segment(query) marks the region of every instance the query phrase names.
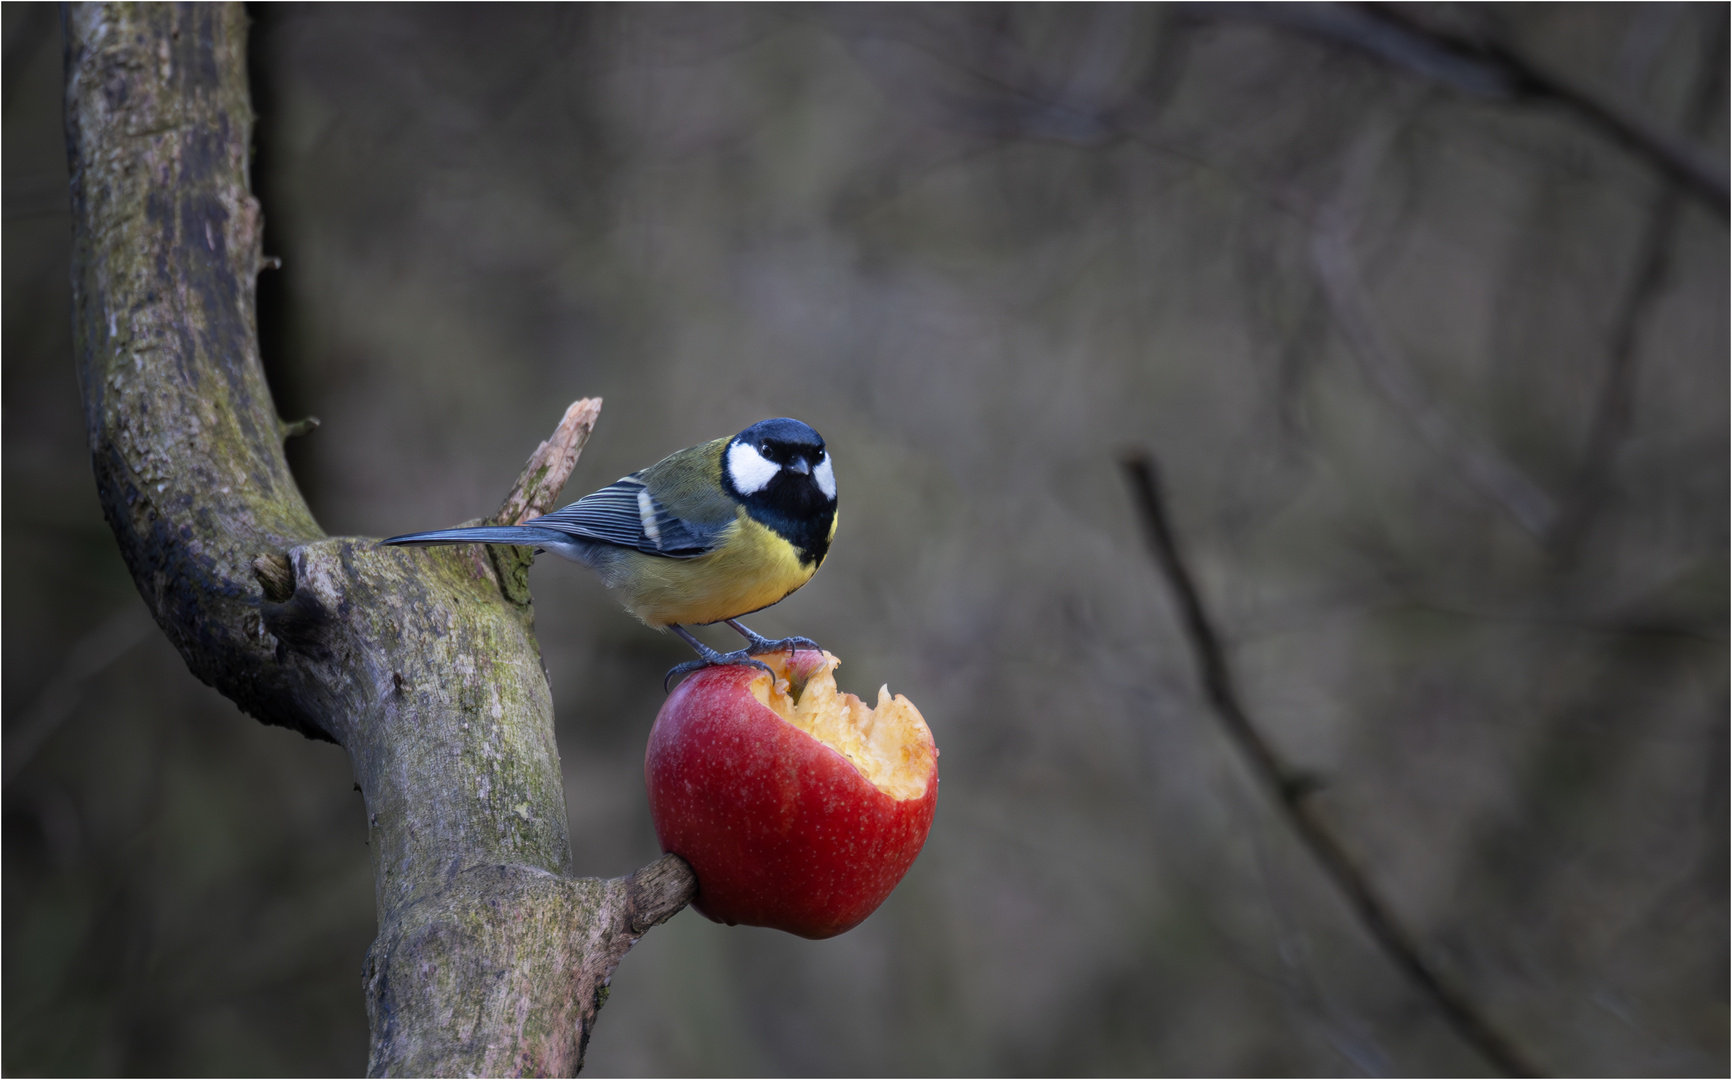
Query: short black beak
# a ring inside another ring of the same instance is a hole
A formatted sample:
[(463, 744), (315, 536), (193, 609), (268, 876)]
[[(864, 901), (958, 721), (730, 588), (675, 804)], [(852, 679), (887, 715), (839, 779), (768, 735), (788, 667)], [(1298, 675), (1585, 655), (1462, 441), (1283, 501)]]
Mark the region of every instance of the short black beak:
[(790, 464), (788, 468), (797, 473), (803, 475), (809, 475), (811, 470), (810, 464), (802, 457), (796, 457)]

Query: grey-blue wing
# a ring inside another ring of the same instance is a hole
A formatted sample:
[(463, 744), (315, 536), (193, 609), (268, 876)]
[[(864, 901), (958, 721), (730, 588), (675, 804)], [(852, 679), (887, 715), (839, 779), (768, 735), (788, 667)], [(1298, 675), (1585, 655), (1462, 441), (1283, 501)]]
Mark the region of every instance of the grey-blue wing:
[(653, 497), (641, 480), (628, 476), (563, 508), (529, 522), (530, 527), (556, 530), (574, 536), (629, 548), (648, 554), (674, 558), (694, 558), (713, 550), (726, 523), (716, 524), (689, 521), (674, 514)]

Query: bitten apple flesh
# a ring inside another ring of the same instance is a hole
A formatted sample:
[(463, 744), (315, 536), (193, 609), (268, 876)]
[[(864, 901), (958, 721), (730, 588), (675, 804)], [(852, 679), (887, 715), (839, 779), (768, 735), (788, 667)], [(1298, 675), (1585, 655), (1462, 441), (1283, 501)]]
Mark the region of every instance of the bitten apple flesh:
[(919, 854), (933, 819), (938, 786), (937, 749), (921, 714), (906, 698), (881, 688), (876, 709), (835, 688), (833, 654), (809, 651), (763, 655), (777, 679), (749, 666), (721, 666), (704, 669), (686, 679), (663, 704), (649, 739), (644, 768), (652, 817), (663, 851), (678, 854), (693, 866), (699, 885), (693, 907), (714, 921), (778, 928), (807, 938), (827, 938), (856, 926), (884, 901)]

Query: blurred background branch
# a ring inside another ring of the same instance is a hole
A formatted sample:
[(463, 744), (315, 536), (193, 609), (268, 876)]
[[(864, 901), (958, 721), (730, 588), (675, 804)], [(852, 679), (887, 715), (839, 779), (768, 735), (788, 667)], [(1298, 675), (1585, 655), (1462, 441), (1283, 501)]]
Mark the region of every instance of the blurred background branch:
[(1525, 475), (1487, 447), (1465, 435), (1435, 404), (1380, 324), (1353, 253), (1354, 231), (1368, 203), (1376, 175), (1401, 124), (1395, 116), (1379, 113), (1346, 154), (1338, 191), (1316, 216), (1311, 251), (1316, 276), (1337, 323), (1369, 380), (1396, 407), (1432, 449), (1450, 461), (1468, 482), (1505, 509), (1518, 524), (1536, 539), (1546, 537), (1557, 515), (1554, 501)]
[[(1664, 185), (1653, 197), (1653, 204), (1640, 233), (1630, 265), (1627, 288), (1607, 334), (1607, 358), (1584, 449), (1564, 513), (1554, 523), (1549, 539), (1568, 558), (1582, 539), (1602, 501), (1608, 484), (1607, 472), (1631, 429), (1638, 383), (1636, 367), (1640, 337), (1663, 293), (1684, 193), (1677, 185)], [(1682, 119), (1682, 130), (1693, 139), (1708, 141), (1716, 114), (1726, 96), (1727, 8), (1720, 7), (1717, 22), (1702, 33)], [(1641, 65), (1631, 60), (1626, 82), (1639, 85)], [(1641, 53), (1653, 47), (1642, 45)]]
[(140, 608), (127, 607), (111, 615), (72, 646), (61, 665), (23, 710), (7, 734), (4, 751), (4, 779), (7, 784), (27, 765), (60, 725), (72, 715), (81, 702), (88, 682), (102, 673), (138, 645), (153, 628), (148, 613)]
[(1630, 105), (1555, 72), (1517, 47), (1497, 25), (1498, 15), (1490, 8), (1397, 3), (1339, 4), (1196, 3), (1184, 6), (1199, 15), (1259, 19), (1345, 44), (1426, 79), (1476, 98), (1556, 104), (1649, 162), (1723, 219), (1729, 214), (1728, 174), (1694, 139), (1701, 134), (1688, 124), (1681, 135), (1670, 132)]
[(1207, 700), (1268, 794), (1275, 801), (1312, 856), (1344, 896), (1365, 929), (1386, 954), (1443, 1013), (1457, 1032), (1496, 1069), (1508, 1076), (1544, 1075), (1507, 1036), (1490, 1022), (1464, 987), (1425, 959), (1425, 951), (1322, 818), (1313, 798), (1321, 781), (1291, 769), (1262, 736), (1244, 710), (1225, 649), (1182, 554), (1162, 494), (1155, 462), (1145, 453), (1125, 457), (1123, 464), (1153, 559), (1173, 594)]

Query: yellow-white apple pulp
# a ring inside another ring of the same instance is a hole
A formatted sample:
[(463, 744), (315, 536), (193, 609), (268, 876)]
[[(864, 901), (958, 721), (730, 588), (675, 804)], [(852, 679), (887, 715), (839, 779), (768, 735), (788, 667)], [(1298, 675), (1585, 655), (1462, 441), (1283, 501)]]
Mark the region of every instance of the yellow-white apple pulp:
[(921, 712), (903, 695), (892, 695), (886, 686), (880, 688), (876, 710), (851, 693), (838, 692), (833, 674), (840, 661), (833, 654), (804, 651), (793, 654), (780, 652), (759, 657), (778, 674), (775, 680), (760, 672), (749, 686), (755, 698), (778, 716), (838, 752), (881, 792), (898, 801), (923, 798), (932, 777), (938, 752)]

